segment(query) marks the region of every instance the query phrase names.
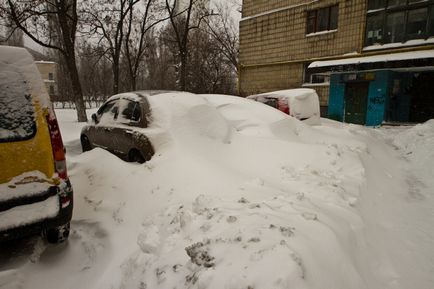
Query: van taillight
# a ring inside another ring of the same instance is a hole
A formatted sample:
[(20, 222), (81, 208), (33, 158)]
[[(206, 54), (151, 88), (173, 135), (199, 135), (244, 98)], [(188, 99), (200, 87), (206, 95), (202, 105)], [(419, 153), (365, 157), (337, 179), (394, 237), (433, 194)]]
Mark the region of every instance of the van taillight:
[(65, 155), (64, 148), (62, 140), (60, 131), (57, 120), (53, 114), (49, 114), (47, 117), (47, 121), (49, 129), (53, 153), (55, 169), (60, 178), (65, 179), (67, 178), (67, 173)]

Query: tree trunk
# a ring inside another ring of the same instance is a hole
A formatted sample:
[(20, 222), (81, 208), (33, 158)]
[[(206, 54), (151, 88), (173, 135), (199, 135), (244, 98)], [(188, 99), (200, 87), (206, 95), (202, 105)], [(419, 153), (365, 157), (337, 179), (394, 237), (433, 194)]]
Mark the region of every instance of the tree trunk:
[(186, 51), (181, 51), (181, 57), (180, 78), (180, 87), (181, 91), (186, 91), (186, 87), (187, 71), (187, 55)]
[(113, 64), (112, 71), (113, 69), (113, 94), (118, 94), (119, 92), (119, 62), (115, 60)]
[(64, 53), (64, 57), (67, 65), (74, 97), (74, 101), (76, 108), (78, 122), (87, 122), (87, 118), (85, 106), (80, 82), (78, 74), (78, 72), (75, 60), (75, 55), (69, 56), (65, 54)]
[(137, 76), (135, 75), (133, 76), (131, 76), (131, 85), (132, 91), (136, 91), (137, 90), (136, 81)]

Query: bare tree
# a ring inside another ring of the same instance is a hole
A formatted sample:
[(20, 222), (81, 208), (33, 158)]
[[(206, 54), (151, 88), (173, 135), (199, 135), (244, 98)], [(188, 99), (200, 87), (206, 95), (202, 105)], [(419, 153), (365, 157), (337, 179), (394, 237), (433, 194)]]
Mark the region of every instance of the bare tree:
[(132, 2), (130, 4), (129, 15), (127, 23), (128, 23), (124, 44), (125, 50), (125, 56), (127, 64), (128, 72), (131, 88), (131, 90), (136, 90), (138, 86), (136, 82), (140, 66), (143, 62), (146, 50), (149, 49), (150, 42), (155, 42), (154, 35), (152, 35), (154, 27), (160, 23), (170, 18), (160, 14), (162, 8), (156, 0), (145, 0), (143, 3), (144, 7), (134, 7)]
[(208, 10), (200, 5), (201, 1), (197, 0), (189, 0), (185, 9), (181, 13), (175, 8), (179, 7), (178, 0), (174, 0), (171, 4), (169, 0), (165, 0), (166, 8), (169, 14), (169, 17), (175, 38), (180, 63), (179, 80), (179, 86), (181, 90), (187, 90), (188, 57), (189, 51), (189, 35), (192, 30), (199, 28), (202, 20), (210, 15)]
[[(85, 28), (88, 28), (88, 34), (92, 37), (96, 37), (99, 45), (105, 46), (108, 54), (112, 63), (113, 77), (113, 93), (115, 94), (119, 93), (120, 67), (121, 55), (126, 31), (125, 31), (129, 17), (131, 11), (140, 0), (118, 0), (110, 1), (97, 0), (91, 1), (83, 2), (83, 10), (84, 14), (83, 19)], [(132, 22), (134, 18), (130, 18)]]
[[(70, 78), (76, 106), (78, 121), (87, 121), (81, 86), (76, 63), (75, 48), (76, 33), (78, 20), (77, 9), (77, 0), (68, 0), (60, 1), (56, 0), (36, 1), (29, 1), (21, 2), (9, 0), (3, 0), (4, 4), (0, 8), (13, 22), (16, 27), (22, 31), (30, 38), (41, 46), (59, 51), (62, 55), (68, 69), (68, 73)], [(58, 32), (49, 29), (49, 19), (50, 17), (55, 19), (58, 25)], [(53, 36), (51, 33), (57, 33)]]
[(233, 68), (236, 73), (238, 66), (239, 40), (237, 24), (235, 22), (231, 14), (234, 4), (224, 3), (216, 4), (215, 8), (216, 10), (212, 17), (205, 19), (206, 27), (207, 28), (203, 30), (214, 38), (221, 53), (223, 53), (226, 58), (233, 67)]

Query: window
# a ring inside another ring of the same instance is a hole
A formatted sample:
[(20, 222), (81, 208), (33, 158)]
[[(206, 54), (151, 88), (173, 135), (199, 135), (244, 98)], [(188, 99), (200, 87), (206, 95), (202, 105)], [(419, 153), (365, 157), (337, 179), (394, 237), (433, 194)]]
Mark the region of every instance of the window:
[(50, 95), (54, 95), (55, 94), (55, 90), (53, 85), (50, 85), (49, 88), (49, 93)]
[(404, 42), (415, 39), (425, 39), (430, 36), (434, 36), (434, 0), (368, 0), (368, 6), (365, 39), (365, 46), (378, 44), (395, 43)]
[(122, 118), (121, 119), (129, 121), (134, 121), (136, 122), (140, 120), (140, 116), (141, 114), (140, 109), (140, 105), (139, 103), (135, 101), (125, 100), (124, 103), (121, 103), (121, 110), (122, 110), (121, 114)]
[(48, 73), (48, 78), (49, 80), (53, 80), (54, 79), (53, 74), (54, 73)]
[(431, 5), (430, 12), (429, 23), (428, 27), (430, 28), (429, 35), (430, 36), (434, 36), (434, 4), (432, 7)]
[(310, 11), (308, 11), (307, 16), (306, 32), (307, 34), (337, 29), (338, 23), (338, 6), (337, 5), (333, 6)]
[(379, 14), (376, 15), (368, 16), (367, 20), (366, 39), (366, 44), (368, 45), (372, 45), (376, 44), (381, 43), (382, 39), (383, 31), (383, 15)]
[(9, 142), (29, 139), (33, 137), (36, 133), (35, 113), (32, 101), (32, 97), (25, 81), (18, 74), (5, 72), (6, 78), (9, 81), (0, 83), (0, 142)]
[(117, 118), (118, 108), (117, 100), (113, 100), (105, 104), (99, 109), (97, 113), (99, 121), (100, 124), (104, 124), (111, 123)]
[(100, 108), (99, 109), (97, 112), (97, 114), (101, 115), (102, 114), (109, 111), (114, 105), (115, 103), (115, 101), (111, 101), (105, 104)]
[(311, 79), (310, 83), (329, 83), (330, 81), (330, 73), (315, 73), (311, 75)]
[(386, 0), (370, 0), (368, 4), (368, 10), (374, 10), (378, 9), (385, 8), (386, 4)]
[(407, 0), (388, 0), (388, 7), (392, 7), (401, 6), (406, 4)]
[(426, 7), (409, 11), (408, 14), (407, 29), (407, 33), (408, 39), (414, 39), (423, 38), (423, 37), (426, 33), (426, 20), (428, 15), (428, 11)]
[(329, 30), (329, 22), (330, 10), (328, 9), (319, 9), (317, 12), (317, 20), (316, 31), (322, 31)]
[(385, 41), (389, 43), (399, 42), (403, 42), (405, 37), (404, 38), (405, 20), (405, 13), (403, 12), (398, 12), (387, 15), (385, 33)]

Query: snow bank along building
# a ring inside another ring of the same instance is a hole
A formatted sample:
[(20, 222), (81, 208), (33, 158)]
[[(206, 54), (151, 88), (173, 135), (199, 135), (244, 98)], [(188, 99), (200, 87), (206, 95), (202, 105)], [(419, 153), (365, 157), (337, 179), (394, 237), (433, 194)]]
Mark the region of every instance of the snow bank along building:
[(239, 84), (240, 92), (243, 96), (270, 91), (304, 86), (315, 88), (320, 96), (322, 114), (334, 119), (351, 123), (371, 125), (378, 125), (384, 122), (421, 122), (434, 117), (434, 0), (318, 0), (314, 1), (300, 0), (243, 0), (242, 19), (240, 23), (240, 75)]

